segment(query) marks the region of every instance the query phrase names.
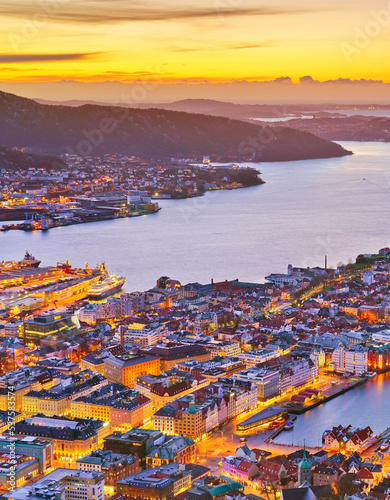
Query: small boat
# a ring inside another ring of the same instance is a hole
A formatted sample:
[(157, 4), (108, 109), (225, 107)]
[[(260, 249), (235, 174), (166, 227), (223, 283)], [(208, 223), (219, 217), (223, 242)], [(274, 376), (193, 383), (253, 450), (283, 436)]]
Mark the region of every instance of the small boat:
[(384, 440), (380, 447), (381, 452), (382, 451), (386, 451), (390, 446), (390, 442), (388, 440)]
[(245, 442), (248, 440), (244, 437), (240, 437), (240, 442)]
[(289, 421), (285, 424), (284, 429), (286, 430), (290, 430), (294, 427), (294, 423), (293, 421)]
[(371, 378), (376, 376), (376, 372), (368, 372), (367, 371), (366, 376)]

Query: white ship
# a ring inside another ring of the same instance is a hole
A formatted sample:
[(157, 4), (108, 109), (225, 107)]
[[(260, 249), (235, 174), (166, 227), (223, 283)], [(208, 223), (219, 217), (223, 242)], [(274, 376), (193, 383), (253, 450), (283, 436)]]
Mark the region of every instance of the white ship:
[(113, 274), (92, 285), (91, 286), (88, 294), (90, 299), (101, 299), (106, 297), (115, 293), (122, 288), (125, 282), (125, 277), (117, 277), (113, 272)]

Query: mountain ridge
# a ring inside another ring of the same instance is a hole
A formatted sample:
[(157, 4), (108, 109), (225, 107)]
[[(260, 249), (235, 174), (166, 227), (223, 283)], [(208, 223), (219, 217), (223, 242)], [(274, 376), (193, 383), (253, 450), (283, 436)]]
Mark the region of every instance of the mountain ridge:
[(336, 157), (352, 154), (339, 145), (319, 138), (309, 133), (282, 127), (265, 128), (259, 125), (229, 118), (153, 108), (144, 109), (88, 104), (76, 107), (41, 104), (27, 98), (23, 98), (0, 91), (0, 144), (8, 147), (31, 148), (34, 152), (54, 154), (68, 153), (98, 156), (117, 153), (143, 157), (164, 157), (213, 155), (219, 157), (247, 160), (255, 158), (262, 161), (278, 161)]

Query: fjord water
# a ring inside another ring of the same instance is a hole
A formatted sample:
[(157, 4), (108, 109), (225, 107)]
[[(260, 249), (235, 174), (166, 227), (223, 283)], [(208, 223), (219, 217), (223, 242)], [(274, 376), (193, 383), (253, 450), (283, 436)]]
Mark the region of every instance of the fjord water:
[(354, 156), (326, 159), (256, 164), (266, 184), (241, 190), (208, 192), (204, 197), (182, 200), (160, 201), (161, 211), (154, 215), (98, 222), (33, 232), (10, 231), (0, 234), (0, 259), (21, 259), (27, 249), (42, 261), (42, 265), (52, 265), (67, 260), (74, 266), (82, 266), (87, 261), (91, 266), (105, 261), (109, 272), (127, 276), (126, 291), (142, 290), (152, 287), (159, 276), (168, 275), (182, 282), (220, 280), (237, 278), (248, 281), (263, 281), (267, 274), (273, 272), (285, 272), (288, 262), (298, 266), (323, 265), (325, 253), (331, 266), (354, 259), (358, 253), (373, 252), (390, 243), (389, 235), (390, 144), (349, 142), (342, 145), (354, 152)]
[(274, 441), (275, 443), (286, 444), (303, 445), (305, 440), (306, 445), (315, 447), (322, 446), (322, 434), (325, 430), (339, 425), (348, 426), (348, 425), (365, 427), (369, 425), (375, 434), (379, 434), (390, 426), (389, 416), (390, 410), (390, 373), (381, 374), (344, 394), (297, 417), (292, 430), (282, 432)]

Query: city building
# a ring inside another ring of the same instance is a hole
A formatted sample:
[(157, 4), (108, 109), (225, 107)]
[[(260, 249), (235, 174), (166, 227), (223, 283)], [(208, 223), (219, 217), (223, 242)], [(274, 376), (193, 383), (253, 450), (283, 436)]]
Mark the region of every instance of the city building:
[(134, 388), (152, 401), (155, 412), (166, 404), (171, 402), (179, 397), (187, 395), (208, 385), (209, 381), (205, 378), (199, 375), (192, 375), (187, 372), (182, 372), (176, 369), (172, 369), (157, 376), (153, 375), (146, 375), (136, 378)]
[(123, 433), (116, 431), (105, 438), (104, 443), (104, 449), (120, 454), (126, 454), (130, 455), (135, 454), (139, 457), (140, 464), (145, 466), (146, 460), (146, 456), (155, 444), (163, 443), (165, 438), (163, 433), (158, 430), (152, 430), (139, 428), (135, 428)]
[(24, 486), (8, 492), (4, 494), (7, 500), (40, 500), (44, 499), (51, 500), (105, 500), (104, 489), (104, 474), (97, 472), (90, 471), (72, 470), (65, 468), (58, 468), (32, 483), (34, 484)]
[(106, 422), (110, 422), (113, 430), (128, 430), (134, 427), (141, 426), (150, 420), (153, 414), (153, 408), (152, 401), (137, 391), (118, 383), (112, 383), (93, 392), (86, 396), (80, 397), (71, 401), (70, 406), (70, 415), (75, 418), (95, 418)]
[(29, 416), (40, 413), (49, 416), (62, 416), (71, 414), (71, 401), (77, 398), (85, 397), (89, 394), (107, 385), (108, 382), (106, 378), (99, 374), (86, 370), (70, 377), (70, 379), (63, 380), (57, 385), (49, 389), (43, 389), (39, 391), (31, 391), (22, 396), (22, 411), (24, 415)]
[(253, 367), (234, 374), (232, 379), (239, 381), (249, 382), (255, 384), (258, 392), (258, 400), (262, 402), (280, 395), (281, 390), (280, 386), (281, 382), (280, 374), (278, 370), (271, 370), (264, 368)]
[(164, 436), (164, 442), (153, 445), (146, 457), (146, 466), (148, 469), (157, 467), (174, 462), (185, 464), (194, 463), (196, 460), (196, 447), (193, 440), (185, 436)]
[[(53, 454), (54, 468), (59, 466), (72, 468), (77, 460), (103, 445), (104, 439), (110, 432), (110, 424), (102, 422), (98, 420), (77, 419), (73, 420), (62, 417), (47, 417), (38, 415), (34, 417), (29, 417), (22, 421), (15, 424), (12, 430), (12, 435), (19, 438), (27, 437), (34, 438), (39, 438), (43, 441), (51, 441), (53, 444)], [(11, 435), (11, 431), (7, 430), (4, 435)]]
[(161, 373), (160, 364), (160, 358), (153, 356), (133, 354), (129, 353), (115, 356), (112, 355), (104, 360), (105, 367), (104, 370), (105, 375), (110, 383), (120, 383), (133, 389), (136, 377), (137, 377), (149, 374), (152, 375), (158, 375)]
[(10, 453), (11, 449), (18, 455), (23, 455), (27, 457), (32, 457), (36, 459), (38, 463), (38, 473), (43, 474), (53, 467), (53, 444), (49, 441), (28, 436), (22, 438), (18, 438), (11, 436), (4, 435), (0, 437), (0, 453)]
[(76, 461), (76, 466), (77, 470), (92, 471), (98, 472), (104, 474), (104, 488), (106, 494), (112, 494), (116, 492), (116, 485), (118, 481), (139, 472), (139, 460), (137, 455), (116, 454), (109, 450), (104, 450), (98, 449)]
[(175, 462), (155, 468), (145, 470), (122, 480), (118, 481), (117, 485), (117, 489), (119, 493), (137, 498), (141, 498), (145, 500), (171, 500), (181, 493), (189, 489), (192, 483), (191, 478), (191, 472), (185, 469), (184, 465)]
[(368, 371), (368, 353), (369, 349), (359, 344), (356, 344), (349, 348), (346, 348), (342, 345), (335, 349), (332, 355), (332, 366), (335, 371), (349, 373), (356, 375), (361, 375)]
[(157, 344), (147, 348), (143, 348), (142, 352), (150, 356), (154, 356), (160, 359), (161, 365), (161, 371), (169, 370), (178, 363), (194, 359), (198, 361), (207, 361), (211, 359), (211, 354), (206, 348), (201, 345), (195, 344), (190, 345), (176, 342), (172, 342), (165, 344)]
[(41, 340), (49, 336), (55, 336), (61, 338), (65, 338), (75, 333), (81, 328), (77, 318), (74, 316), (67, 314), (51, 313), (53, 314), (44, 314), (39, 316), (35, 316), (27, 318), (24, 324), (24, 329), (23, 338), (26, 343), (30, 342), (40, 345)]

